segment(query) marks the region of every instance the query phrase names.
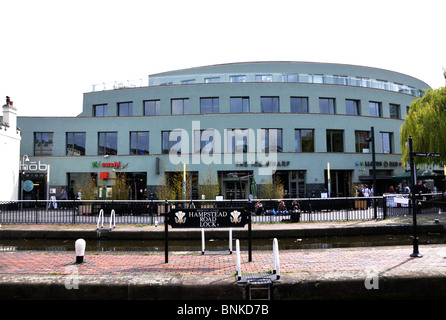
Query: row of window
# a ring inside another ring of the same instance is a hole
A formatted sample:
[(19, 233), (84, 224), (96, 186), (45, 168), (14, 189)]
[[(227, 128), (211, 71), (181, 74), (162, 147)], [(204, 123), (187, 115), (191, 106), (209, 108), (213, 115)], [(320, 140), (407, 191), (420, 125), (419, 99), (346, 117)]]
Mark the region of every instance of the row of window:
[[(250, 102), (249, 97), (230, 97), (230, 113), (250, 113)], [(261, 113), (276, 113), (280, 112), (279, 96), (268, 96), (260, 98)], [(200, 114), (220, 113), (219, 102), (219, 97), (207, 97), (205, 98), (200, 98)], [(309, 113), (309, 97), (290, 97), (290, 113)], [(171, 115), (177, 115), (190, 114), (190, 103), (188, 98), (182, 99), (171, 99)], [(335, 98), (319, 98), (319, 112), (323, 114), (337, 114)], [(143, 116), (153, 116), (160, 115), (160, 100), (148, 100), (143, 102)], [(361, 115), (361, 107), (360, 100), (350, 99), (345, 99), (346, 115)], [(133, 102), (122, 102), (117, 104), (117, 116), (133, 116)], [(368, 101), (369, 116), (379, 117), (383, 117), (382, 103), (375, 101)], [(108, 108), (108, 104), (93, 105), (93, 115), (96, 117), (104, 117), (109, 116)], [(389, 104), (389, 110), (390, 118), (401, 119), (400, 104)]]
[[(388, 81), (368, 78), (364, 77), (358, 77), (338, 75), (312, 74), (300, 74), (296, 73), (288, 74), (272, 74), (236, 74), (222, 77), (217, 75), (209, 77), (204, 77), (203, 83), (216, 83), (227, 82), (233, 83), (258, 82), (273, 82), (325, 84), (329, 84), (360, 87), (377, 89), (409, 94), (420, 97), (422, 96), (423, 92), (413, 87)], [(176, 83), (189, 84), (199, 83), (201, 80), (193, 77), (185, 78), (187, 76), (181, 76), (171, 77), (154, 77), (149, 79), (151, 85), (172, 85)]]
[[(250, 139), (256, 138), (254, 132), (249, 129), (226, 129), (226, 153), (238, 153), (255, 152), (257, 145)], [(217, 152), (223, 148), (219, 131), (212, 129), (194, 131), (194, 151), (209, 154)], [(282, 129), (260, 129), (260, 140), (261, 152), (283, 152), (283, 138)], [(66, 156), (86, 156), (86, 132), (66, 132)], [(294, 129), (294, 152), (315, 152), (314, 129)], [(129, 155), (149, 155), (150, 132), (146, 131), (130, 132)], [(52, 156), (54, 151), (53, 132), (34, 132), (34, 156)], [(98, 132), (98, 155), (118, 155), (118, 132)], [(181, 153), (182, 144), (181, 140), (183, 132), (179, 130), (162, 131), (161, 138), (162, 154), (167, 154), (171, 151)], [(344, 152), (344, 130), (332, 130), (326, 129), (326, 152)], [(370, 131), (355, 131), (355, 152), (369, 152), (367, 139), (370, 135)], [(393, 153), (392, 147), (393, 143), (393, 132), (380, 132), (380, 153)]]

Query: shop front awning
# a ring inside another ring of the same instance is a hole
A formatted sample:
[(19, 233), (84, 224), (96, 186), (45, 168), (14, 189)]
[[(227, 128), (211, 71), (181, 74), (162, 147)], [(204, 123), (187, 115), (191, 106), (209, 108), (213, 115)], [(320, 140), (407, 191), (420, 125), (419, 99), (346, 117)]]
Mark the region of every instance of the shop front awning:
[[(392, 180), (393, 178), (392, 176), (384, 175), (377, 175), (376, 178), (376, 180)], [(360, 176), (358, 177), (360, 181), (369, 181), (373, 180), (373, 176)]]
[[(416, 179), (418, 180), (431, 179), (438, 178), (442, 178), (443, 176), (434, 172), (430, 170), (427, 170), (417, 169), (416, 174)], [(394, 180), (410, 180), (411, 178), (411, 173), (412, 172), (408, 171), (404, 173), (393, 177)]]

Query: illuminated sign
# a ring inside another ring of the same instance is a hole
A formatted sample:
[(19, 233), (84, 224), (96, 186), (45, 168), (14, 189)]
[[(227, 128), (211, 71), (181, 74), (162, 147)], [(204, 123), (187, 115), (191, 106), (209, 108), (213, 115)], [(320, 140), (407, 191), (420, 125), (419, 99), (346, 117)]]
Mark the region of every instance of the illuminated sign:
[(92, 162), (92, 167), (94, 168), (98, 168), (103, 167), (101, 168), (110, 167), (121, 167), (121, 165), (120, 161), (117, 161), (113, 162), (108, 162), (110, 163), (103, 162), (105, 163), (97, 162)]
[(22, 170), (27, 171), (47, 171), (48, 167), (48, 165), (43, 163), (40, 162), (42, 161), (34, 162), (36, 161), (32, 161), (24, 164), (23, 165), (21, 161), (20, 163)]

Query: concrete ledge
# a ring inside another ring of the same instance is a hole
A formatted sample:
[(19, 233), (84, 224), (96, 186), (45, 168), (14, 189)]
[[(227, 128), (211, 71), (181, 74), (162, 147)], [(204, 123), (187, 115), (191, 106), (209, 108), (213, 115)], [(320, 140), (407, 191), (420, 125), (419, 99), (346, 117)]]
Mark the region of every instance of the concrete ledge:
[[(0, 276), (0, 299), (5, 300), (171, 300), (248, 300), (247, 286), (237, 284), (234, 277), (218, 276), (79, 276), (79, 289), (68, 289), (64, 286), (68, 276), (53, 275), (41, 276), (29, 275), (25, 276)], [(274, 283), (271, 288), (271, 299), (273, 300), (366, 299), (446, 299), (446, 277), (440, 275), (402, 276), (387, 277), (379, 279), (379, 288), (366, 289), (364, 276), (358, 277), (350, 275), (344, 278), (318, 279), (302, 279), (301, 275), (293, 274), (284, 275), (282, 282)]]

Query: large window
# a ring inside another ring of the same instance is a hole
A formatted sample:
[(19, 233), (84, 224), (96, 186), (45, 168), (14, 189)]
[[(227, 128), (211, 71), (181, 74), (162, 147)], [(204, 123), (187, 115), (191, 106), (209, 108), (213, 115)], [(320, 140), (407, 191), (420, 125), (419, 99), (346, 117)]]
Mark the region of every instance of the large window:
[(368, 131), (355, 131), (355, 152), (362, 153), (366, 152), (370, 152), (369, 148), (369, 144), (367, 141), (370, 135), (370, 132)]
[(37, 156), (42, 156), (53, 155), (53, 149), (54, 145), (53, 138), (53, 132), (35, 132), (34, 135), (34, 155)]
[(215, 151), (215, 130), (211, 129), (207, 129), (205, 130), (198, 131), (194, 131), (194, 152), (198, 153), (213, 154)]
[(108, 105), (106, 104), (101, 104), (99, 105), (94, 105), (93, 108), (93, 112), (95, 117), (103, 117), (108, 116)]
[(293, 113), (308, 113), (308, 97), (291, 97), (290, 100), (290, 111)]
[(275, 113), (279, 112), (279, 97), (261, 97), (261, 112), (266, 113)]
[(359, 100), (351, 100), (347, 99), (346, 102), (346, 114), (349, 115), (360, 115), (360, 104)]
[(82, 132), (67, 132), (66, 135), (66, 155), (69, 156), (84, 156), (85, 154), (86, 142), (86, 133)]
[(232, 75), (234, 76), (230, 76), (229, 79), (230, 82), (246, 82), (246, 75)]
[(133, 102), (124, 102), (122, 103), (118, 103), (118, 115), (121, 116), (132, 116), (133, 114)]
[(163, 131), (162, 134), (162, 153), (164, 154), (168, 154), (172, 152), (176, 152), (177, 154), (181, 154), (181, 141), (182, 135), (180, 130), (174, 130), (172, 131)]
[(256, 75), (256, 82), (272, 82), (273, 78), (271, 74), (258, 74), (260, 75)]
[(389, 104), (389, 105), (390, 118), (396, 119), (400, 119), (401, 118), (400, 113), (400, 105), (394, 104)]
[(171, 99), (172, 115), (174, 115), (189, 114), (189, 99), (185, 98), (186, 99)]
[(130, 132), (130, 154), (133, 155), (145, 155), (149, 154), (149, 132)]
[(319, 105), (320, 113), (327, 114), (335, 114), (335, 99), (333, 98), (320, 98), (319, 101)]
[(117, 155), (117, 132), (99, 132), (98, 135), (98, 155)]
[(381, 152), (384, 153), (392, 153), (392, 138), (393, 134), (389, 132), (380, 132), (381, 146)]
[(200, 110), (202, 114), (213, 113), (219, 113), (219, 98), (217, 97), (213, 98), (201, 98), (200, 101)]
[(228, 129), (227, 132), (227, 152), (232, 153), (247, 153), (248, 151), (248, 144), (249, 130), (247, 129)]
[(144, 101), (144, 115), (147, 116), (152, 116), (159, 115), (160, 113), (160, 100), (147, 100), (149, 101)]
[(344, 151), (343, 142), (343, 134), (344, 134), (343, 130), (328, 130), (327, 129), (326, 134), (327, 152), (342, 152)]
[(231, 97), (230, 100), (230, 112), (233, 113), (248, 113), (250, 108), (249, 103), (249, 97)]
[(262, 149), (261, 151), (265, 153), (274, 152), (282, 152), (282, 129), (262, 129), (261, 132), (261, 145)]
[(382, 116), (381, 111), (381, 103), (379, 102), (374, 102), (370, 101), (369, 104), (369, 113), (370, 111), (369, 115), (375, 117), (380, 117)]
[(314, 130), (312, 129), (295, 129), (295, 152), (314, 152)]

